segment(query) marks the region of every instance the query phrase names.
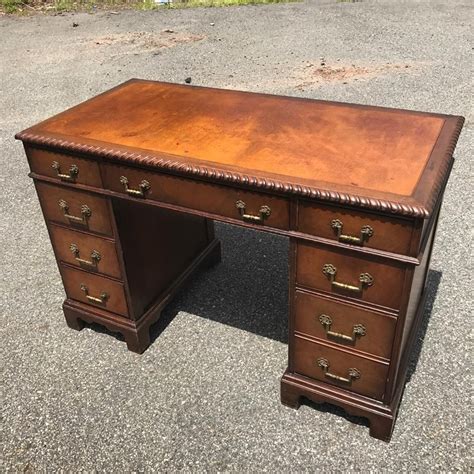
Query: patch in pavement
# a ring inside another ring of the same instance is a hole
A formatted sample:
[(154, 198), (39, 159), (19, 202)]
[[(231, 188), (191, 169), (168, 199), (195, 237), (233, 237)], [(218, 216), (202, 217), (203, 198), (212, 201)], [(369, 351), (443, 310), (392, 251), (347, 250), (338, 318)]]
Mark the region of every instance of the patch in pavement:
[(105, 36), (97, 37), (91, 40), (93, 44), (101, 46), (108, 46), (113, 45), (128, 46), (134, 49), (153, 49), (170, 48), (180, 44), (201, 41), (207, 36), (203, 35), (190, 34), (175, 32), (165, 32), (160, 33), (138, 32), (132, 32), (116, 34), (110, 34)]

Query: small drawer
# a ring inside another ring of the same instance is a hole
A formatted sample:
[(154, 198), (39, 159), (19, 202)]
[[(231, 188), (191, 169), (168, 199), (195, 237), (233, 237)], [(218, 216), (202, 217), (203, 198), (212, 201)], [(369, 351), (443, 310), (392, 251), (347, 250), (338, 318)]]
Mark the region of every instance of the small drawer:
[(61, 264), (61, 272), (67, 296), (72, 299), (127, 317), (128, 317), (128, 312), (124, 288), (123, 284), (105, 277), (96, 275), (80, 270), (73, 269)]
[(396, 322), (395, 317), (357, 307), (300, 291), (295, 292), (295, 306), (296, 306), (294, 327), (295, 331), (324, 340), (332, 342), (390, 360)]
[(73, 228), (109, 235), (113, 234), (107, 199), (100, 196), (59, 186), (52, 185), (37, 181), (35, 183), (37, 191), (45, 217), (48, 220), (64, 224)]
[(414, 221), (394, 218), (332, 206), (327, 206), (304, 201), (300, 201), (298, 205), (298, 231), (304, 233), (353, 245), (367, 247), (404, 255), (410, 255), (410, 251), (414, 225)]
[(342, 296), (353, 298), (397, 310), (399, 310), (405, 275), (405, 267), (403, 263), (368, 255), (357, 256), (356, 252), (348, 252), (342, 249), (336, 249), (330, 250), (325, 246), (313, 243), (304, 243), (300, 241), (297, 247), (297, 283), (312, 289), (321, 290)]
[(95, 161), (55, 152), (26, 146), (26, 150), (31, 170), (38, 174), (58, 179), (58, 181), (62, 181), (70, 183), (75, 183), (88, 185), (101, 188), (102, 184), (98, 163)]
[(289, 203), (285, 199), (261, 193), (257, 193), (179, 177), (133, 169), (116, 165), (106, 165), (103, 170), (104, 186), (113, 191), (143, 199), (155, 200), (190, 209), (202, 211), (218, 216), (223, 216), (264, 226), (285, 229), (289, 229)]
[(121, 273), (117, 255), (115, 242), (110, 240), (84, 233), (63, 228), (52, 224), (49, 228), (54, 249), (59, 260), (91, 272), (104, 274), (121, 279)]
[(365, 357), (351, 354), (345, 351), (336, 349), (295, 336), (294, 341), (294, 372), (324, 382), (379, 400), (383, 400), (388, 370), (388, 364), (372, 360)]

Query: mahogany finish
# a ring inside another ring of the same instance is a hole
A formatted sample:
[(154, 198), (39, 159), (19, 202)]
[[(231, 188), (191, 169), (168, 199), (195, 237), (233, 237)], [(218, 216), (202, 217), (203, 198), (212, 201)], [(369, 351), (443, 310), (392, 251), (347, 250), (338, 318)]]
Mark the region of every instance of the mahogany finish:
[[(69, 189), (65, 187), (55, 186), (37, 181), (35, 183), (38, 195), (45, 218), (49, 221), (62, 224), (69, 227), (101, 234), (109, 236), (113, 235), (107, 200), (99, 196), (92, 194)], [(66, 209), (60, 207), (61, 200), (67, 204), (67, 214), (74, 217), (67, 217), (65, 214)], [(86, 215), (82, 214), (82, 209), (85, 205), (90, 211), (90, 215)]]
[(23, 142), (68, 297), (62, 306), (68, 326), (80, 331), (86, 323), (97, 323), (123, 335), (129, 350), (141, 353), (150, 345), (149, 327), (159, 318), (161, 311), (195, 271), (220, 260), (220, 245), (214, 236), (212, 218), (290, 237), (289, 312), (289, 365), (281, 381), (281, 402), (296, 409), (304, 397), (318, 403), (334, 403), (353, 415), (369, 418), (371, 436), (388, 441), (391, 435), (404, 385), (408, 363), (423, 313), (426, 278), (442, 196), (453, 161), (452, 155), (463, 123), (462, 117), (169, 84), (134, 79), (16, 135)]
[[(57, 259), (68, 264), (91, 272), (98, 273), (120, 279), (122, 278), (121, 266), (118, 259), (115, 241), (83, 232), (66, 228), (52, 223), (49, 227), (49, 231), (54, 250), (55, 250)], [(73, 245), (77, 247), (77, 253), (73, 252), (71, 248)], [(99, 253), (100, 259), (94, 258), (95, 252)]]
[(55, 178), (60, 182), (68, 182), (78, 184), (83, 184), (98, 187), (102, 187), (102, 182), (98, 163), (96, 161), (66, 154), (35, 148), (27, 148), (27, 154), (31, 170), (38, 174), (50, 177)]
[[(271, 209), (271, 215), (262, 223), (266, 226), (282, 229), (289, 229), (289, 205), (287, 200), (266, 194), (246, 191), (241, 189), (223, 186), (162, 174), (132, 169), (122, 166), (107, 165), (103, 167), (104, 183), (104, 188), (123, 194), (127, 194), (120, 180), (121, 176), (128, 177), (131, 188), (137, 188), (144, 179), (150, 183), (150, 189), (145, 192), (146, 198), (176, 205), (186, 208), (205, 212), (219, 216), (223, 216), (240, 221), (239, 211), (235, 203), (240, 200), (246, 204), (246, 212), (257, 215), (261, 205), (268, 205)], [(180, 189), (180, 193), (176, 193), (176, 189)]]
[[(354, 299), (361, 300), (392, 309), (399, 309), (404, 282), (406, 265), (395, 260), (382, 259), (376, 256), (359, 256), (358, 252), (338, 249), (332, 249), (316, 243), (302, 242), (297, 245), (297, 283), (303, 286)], [(359, 292), (349, 291), (342, 288), (335, 287), (323, 272), (323, 267), (327, 264), (333, 265), (336, 269), (335, 281), (349, 284), (353, 286), (359, 286), (359, 276), (363, 273), (369, 273), (373, 278), (372, 286), (366, 286)]]
[[(297, 290), (295, 296), (295, 333), (315, 337), (322, 340), (347, 347), (389, 360), (390, 359), (397, 318), (393, 315), (368, 309), (364, 307), (359, 307), (351, 303), (330, 299), (325, 295), (314, 294), (301, 290)], [(328, 316), (332, 320), (329, 330), (352, 338), (355, 326), (362, 325), (364, 329), (364, 334), (353, 337), (353, 342), (328, 333), (321, 321), (326, 319), (322, 315)]]
[(331, 225), (334, 220), (339, 220), (342, 224), (342, 234), (356, 237), (360, 237), (361, 229), (365, 226), (370, 226), (374, 234), (361, 242), (362, 247), (378, 249), (393, 253), (416, 256), (417, 248), (412, 254), (411, 245), (415, 229), (413, 220), (387, 217), (379, 214), (364, 212), (357, 212), (352, 209), (317, 204), (310, 202), (300, 201), (298, 211), (298, 230), (303, 233), (315, 235), (327, 239), (338, 240), (337, 233)]
[[(312, 341), (306, 338), (299, 336), (295, 336), (294, 351), (293, 355), (294, 359), (294, 363), (293, 367), (295, 372), (308, 377), (341, 387), (347, 390), (364, 395), (379, 400), (383, 400), (385, 389), (386, 378), (388, 369), (388, 363), (357, 355), (343, 349), (335, 349), (321, 342)], [(325, 373), (318, 365), (318, 358), (325, 358), (329, 363), (329, 372), (340, 377), (348, 378), (349, 369), (354, 368), (360, 372), (360, 378), (349, 382), (336, 380), (328, 377)]]
[[(123, 284), (115, 280), (109, 278), (96, 275), (82, 270), (74, 269), (65, 265), (61, 265), (60, 269), (64, 284), (66, 293), (69, 298), (116, 313), (124, 317), (128, 317), (128, 311)], [(87, 294), (91, 297), (99, 298), (102, 293), (106, 293), (106, 297), (101, 302), (94, 302), (87, 298)], [(81, 288), (84, 284), (87, 288), (88, 294)]]

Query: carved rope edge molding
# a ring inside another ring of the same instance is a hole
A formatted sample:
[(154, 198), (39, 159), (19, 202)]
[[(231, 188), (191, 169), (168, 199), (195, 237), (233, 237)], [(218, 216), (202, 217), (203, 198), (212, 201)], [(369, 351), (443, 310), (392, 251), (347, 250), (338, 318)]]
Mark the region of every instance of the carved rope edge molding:
[(136, 152), (120, 151), (100, 146), (80, 144), (62, 139), (54, 138), (32, 133), (27, 131), (16, 134), (15, 138), (27, 143), (48, 147), (54, 147), (73, 152), (110, 158), (127, 163), (134, 163), (156, 168), (174, 171), (184, 175), (204, 177), (212, 180), (242, 184), (251, 187), (288, 194), (348, 205), (412, 217), (423, 218), (428, 218), (432, 208), (446, 179), (447, 173), (451, 165), (451, 158), (462, 128), (463, 121), (459, 120), (444, 156), (443, 162), (438, 170), (428, 202), (428, 207), (406, 204), (380, 199), (376, 199), (345, 193), (336, 192), (269, 179), (255, 177), (209, 167), (187, 164), (179, 161)]

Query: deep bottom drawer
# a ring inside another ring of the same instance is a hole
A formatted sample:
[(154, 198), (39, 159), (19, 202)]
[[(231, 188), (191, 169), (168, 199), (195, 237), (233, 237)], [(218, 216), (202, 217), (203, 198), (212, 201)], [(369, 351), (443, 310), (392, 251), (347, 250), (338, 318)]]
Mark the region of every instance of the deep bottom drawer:
[(128, 312), (125, 294), (123, 284), (105, 277), (100, 276), (80, 270), (76, 270), (61, 264), (61, 272), (63, 279), (66, 293), (69, 298), (109, 311), (128, 317)]
[(351, 354), (345, 351), (339, 350), (295, 336), (293, 361), (294, 365), (294, 371), (302, 375), (337, 386), (379, 400), (383, 400), (388, 368), (388, 364), (381, 363), (364, 357)]

